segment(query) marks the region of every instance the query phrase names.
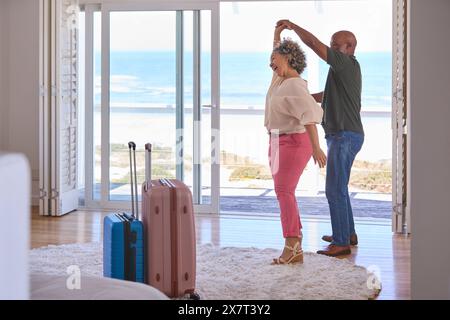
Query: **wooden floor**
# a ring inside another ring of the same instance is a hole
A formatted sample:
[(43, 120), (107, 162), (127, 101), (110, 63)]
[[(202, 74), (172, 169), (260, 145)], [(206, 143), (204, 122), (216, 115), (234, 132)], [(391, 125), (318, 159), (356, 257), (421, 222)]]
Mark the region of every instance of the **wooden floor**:
[[(356, 228), (359, 239), (359, 245), (353, 248), (350, 256), (344, 257), (359, 265), (364, 266), (372, 270), (379, 270), (382, 284), (382, 290), (378, 299), (410, 299), (410, 237), (392, 234), (390, 225), (367, 221), (356, 222)], [(217, 216), (203, 215), (196, 215), (196, 222), (197, 240), (198, 244), (208, 243), (223, 246), (271, 248), (282, 248), (283, 243), (279, 219), (272, 217), (265, 217), (226, 215)], [(109, 212), (89, 211), (76, 211), (62, 217), (40, 217), (33, 208), (31, 231), (31, 247), (35, 248), (52, 244), (80, 243), (97, 241), (102, 241), (102, 224), (103, 218)], [(323, 234), (330, 234), (331, 227), (328, 219), (309, 218), (302, 220), (304, 237), (303, 244), (303, 250), (314, 252), (326, 245), (320, 239)]]

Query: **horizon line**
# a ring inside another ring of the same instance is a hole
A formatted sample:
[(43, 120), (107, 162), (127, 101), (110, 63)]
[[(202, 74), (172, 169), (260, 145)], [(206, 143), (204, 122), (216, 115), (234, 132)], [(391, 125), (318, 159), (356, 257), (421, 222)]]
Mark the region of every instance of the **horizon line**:
[[(151, 52), (164, 53), (171, 52), (169, 53), (174, 53), (177, 51), (171, 50), (159, 50), (137, 49), (130, 50), (124, 49), (116, 49), (114, 50), (110, 50), (110, 52), (144, 52)], [(225, 51), (220, 51), (220, 53), (266, 53), (270, 54), (270, 51), (257, 50), (253, 51), (235, 51), (227, 50)], [(383, 50), (369, 51), (362, 50), (358, 50), (354, 53), (358, 54), (359, 53), (392, 53), (392, 50), (388, 51)], [(96, 51), (93, 52), (96, 54), (101, 54), (100, 50)], [(184, 53), (193, 53), (193, 51), (184, 51)], [(204, 51), (201, 53), (211, 53), (211, 51)]]

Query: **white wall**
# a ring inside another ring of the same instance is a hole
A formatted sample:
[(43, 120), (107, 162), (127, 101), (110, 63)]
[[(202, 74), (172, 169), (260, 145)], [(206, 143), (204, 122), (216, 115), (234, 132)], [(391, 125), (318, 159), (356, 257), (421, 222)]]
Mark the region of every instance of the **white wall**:
[(410, 161), (412, 240), (411, 259), (411, 294), (413, 299), (450, 299), (450, 148), (450, 65), (449, 60), (450, 45), (448, 33), (450, 29), (450, 0), (430, 0), (426, 1), (412, 0), (410, 4), (410, 58), (409, 62), (410, 94)]
[[(39, 48), (39, 1), (33, 0), (1, 0), (2, 23), (3, 39), (1, 43), (2, 53), (0, 57), (3, 78), (2, 102), (1, 111), (1, 133), (2, 137), (0, 147), (7, 150), (24, 153), (27, 157), (30, 164), (33, 181), (32, 195), (38, 194), (39, 163), (38, 116), (39, 103), (38, 98), (39, 66), (38, 62)], [(3, 96), (7, 96), (4, 101)]]

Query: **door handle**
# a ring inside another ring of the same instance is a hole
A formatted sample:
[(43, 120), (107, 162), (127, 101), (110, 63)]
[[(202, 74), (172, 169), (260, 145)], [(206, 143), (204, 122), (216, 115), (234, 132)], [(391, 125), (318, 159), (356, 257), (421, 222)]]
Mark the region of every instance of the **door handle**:
[(215, 108), (216, 108), (216, 105), (214, 104), (210, 104), (206, 105), (202, 105), (202, 107), (207, 108), (212, 108), (210, 109)]

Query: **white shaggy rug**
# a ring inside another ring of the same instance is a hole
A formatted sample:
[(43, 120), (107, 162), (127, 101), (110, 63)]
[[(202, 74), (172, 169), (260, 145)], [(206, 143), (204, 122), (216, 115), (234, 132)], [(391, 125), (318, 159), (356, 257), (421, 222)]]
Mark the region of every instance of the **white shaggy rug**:
[[(312, 253), (304, 252), (304, 264), (284, 265), (269, 265), (273, 257), (277, 257), (280, 251), (273, 249), (219, 247), (208, 244), (197, 246), (197, 291), (203, 300), (222, 299), (226, 300), (233, 299), (269, 299), (273, 300), (292, 299), (300, 300), (305, 299), (374, 299), (379, 292), (380, 284), (376, 276), (363, 267), (355, 265), (346, 259), (338, 259)], [(44, 247), (31, 250), (30, 257), (31, 273), (59, 275), (66, 275), (67, 266), (76, 265), (80, 267), (81, 275), (102, 276), (102, 243), (86, 243)]]

